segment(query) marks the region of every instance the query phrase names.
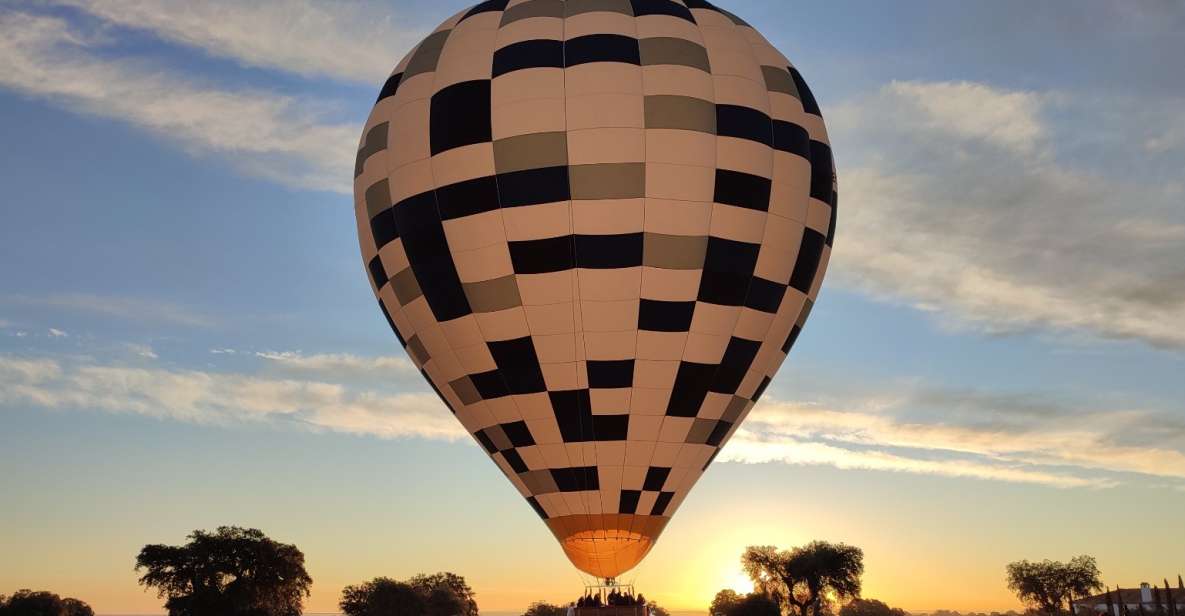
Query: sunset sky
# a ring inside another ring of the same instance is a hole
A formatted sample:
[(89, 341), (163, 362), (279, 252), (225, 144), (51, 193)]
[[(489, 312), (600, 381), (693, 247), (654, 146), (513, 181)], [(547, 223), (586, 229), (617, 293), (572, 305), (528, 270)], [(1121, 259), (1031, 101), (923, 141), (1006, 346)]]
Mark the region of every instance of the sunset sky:
[[(101, 614), (160, 613), (162, 602), (136, 585), (134, 556), (145, 543), (181, 543), (191, 530), (227, 524), (256, 527), (303, 550), (314, 582), (309, 611), (335, 611), (341, 587), (371, 578), (450, 569), (471, 581), (483, 611), (520, 610), (533, 600), (571, 601), (584, 585), (546, 528), (426, 385), (377, 311), (358, 253), (351, 193), (358, 134), (384, 77), (408, 49), (467, 2), (460, 0), (361, 2), (46, 0), (0, 4), (0, 595), (28, 586), (85, 599)], [(830, 273), (808, 326), (766, 396), (683, 504), (650, 556), (624, 578), (668, 608), (703, 611), (720, 588), (747, 590), (737, 559), (747, 544), (795, 546), (817, 538), (852, 543), (866, 551), (865, 595), (912, 611), (1019, 609), (1003, 582), (1008, 561), (1096, 555), (1107, 584), (1132, 586), (1185, 572), (1185, 79), (1185, 5), (1174, 2), (981, 3), (721, 0), (783, 51), (810, 81), (831, 131), (842, 203)]]

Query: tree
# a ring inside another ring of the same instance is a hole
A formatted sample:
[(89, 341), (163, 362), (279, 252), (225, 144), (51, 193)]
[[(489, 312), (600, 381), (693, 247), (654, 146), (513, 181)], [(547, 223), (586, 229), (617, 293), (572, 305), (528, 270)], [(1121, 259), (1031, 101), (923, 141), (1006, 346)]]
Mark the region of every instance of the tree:
[(476, 604), (473, 591), (461, 576), (452, 573), (443, 572), (429, 575), (419, 574), (404, 582), (382, 577), (354, 586), (347, 586), (344, 590), (339, 606), (347, 616), (465, 616), (471, 613), (476, 615)]
[(773, 599), (762, 593), (758, 592), (754, 592), (744, 596), (740, 600), (732, 609), (727, 616), (781, 616), (781, 610), (779, 606)]
[(0, 616), (94, 616), (93, 610), (85, 602), (71, 598), (62, 598), (57, 594), (45, 591), (33, 591), (23, 588), (7, 598), (0, 594)]
[(842, 601), (859, 597), (861, 586), (860, 578), (863, 572), (863, 552), (857, 547), (820, 541), (816, 541), (801, 547), (780, 551), (775, 546), (749, 546), (742, 557), (742, 566), (754, 583), (757, 590), (765, 594), (780, 605), (786, 605), (799, 616), (819, 616), (832, 600)]
[(143, 586), (157, 589), (158, 596), (165, 599), (169, 616), (301, 616), (304, 597), (308, 596), (312, 580), (304, 568), (304, 554), (293, 545), (278, 543), (259, 530), (223, 526), (212, 532), (196, 530), (188, 536), (189, 542), (182, 546), (146, 545), (138, 555), (135, 569), (146, 571), (138, 582)]
[(709, 608), (709, 616), (730, 616), (733, 609), (743, 600), (743, 596), (731, 589), (723, 589), (716, 594)]
[(892, 608), (883, 602), (875, 599), (856, 599), (843, 606), (839, 612), (839, 616), (907, 616), (906, 612), (899, 608)]
[(426, 598), (431, 596), (435, 589), (448, 589), (462, 604), (462, 611), (451, 614), (445, 614), (441, 616), (478, 616), (478, 609), (474, 592), (462, 576), (449, 572), (440, 572), (429, 575), (419, 574), (409, 579), (407, 583), (423, 593)]
[(356, 586), (348, 586), (344, 588), (339, 607), (346, 616), (423, 616), (426, 608), (426, 599), (423, 593), (408, 583), (398, 581), (390, 578), (380, 577)]
[(1009, 588), (1015, 592), (1021, 601), (1051, 616), (1061, 613), (1073, 595), (1084, 596), (1102, 588), (1099, 571), (1095, 559), (1088, 556), (1078, 556), (1065, 563), (1047, 560), (1040, 562), (1030, 562), (1026, 560), (1011, 563), (1006, 567)]
[(523, 616), (566, 616), (567, 608), (542, 601), (536, 601), (529, 606)]

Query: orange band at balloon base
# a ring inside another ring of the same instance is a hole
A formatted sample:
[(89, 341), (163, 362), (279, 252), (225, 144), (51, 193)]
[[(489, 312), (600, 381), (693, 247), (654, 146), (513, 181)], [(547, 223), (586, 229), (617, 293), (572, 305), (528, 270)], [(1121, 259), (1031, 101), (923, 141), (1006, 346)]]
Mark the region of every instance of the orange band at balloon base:
[(599, 515), (568, 515), (547, 519), (547, 524), (559, 542), (571, 562), (581, 571), (600, 578), (614, 578), (636, 566), (647, 555), (670, 519), (665, 517), (627, 514), (603, 514)]

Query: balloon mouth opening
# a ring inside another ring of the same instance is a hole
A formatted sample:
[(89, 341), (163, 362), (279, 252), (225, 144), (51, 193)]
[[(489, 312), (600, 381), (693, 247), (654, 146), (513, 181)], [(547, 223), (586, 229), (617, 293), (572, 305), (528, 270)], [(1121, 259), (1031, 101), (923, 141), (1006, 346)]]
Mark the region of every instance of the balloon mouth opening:
[[(651, 516), (615, 515), (598, 516), (603, 525), (599, 527), (572, 528), (569, 524), (558, 524), (564, 518), (552, 518), (553, 530), (569, 560), (581, 571), (600, 578), (614, 578), (636, 566), (652, 548), (666, 522), (665, 518)], [(563, 516), (570, 518), (579, 516)]]

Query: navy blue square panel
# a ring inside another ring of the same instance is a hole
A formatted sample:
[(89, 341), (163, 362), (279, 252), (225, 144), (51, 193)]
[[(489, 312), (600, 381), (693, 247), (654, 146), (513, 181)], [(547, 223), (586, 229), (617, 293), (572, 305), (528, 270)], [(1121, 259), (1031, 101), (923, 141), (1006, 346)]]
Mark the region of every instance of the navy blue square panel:
[(697, 23), (689, 9), (685, 6), (671, 0), (631, 0), (632, 6), (635, 16), (640, 17), (646, 15), (664, 15), (677, 17), (688, 21), (692, 23)]
[(545, 67), (560, 68), (564, 67), (564, 43), (558, 40), (536, 39), (523, 41), (506, 46), (494, 52), (493, 59), (492, 76), (496, 78), (507, 73), (523, 69)]
[(507, 208), (565, 201), (570, 199), (568, 166), (555, 166), (498, 174), (497, 179), (501, 207)]
[(402, 78), (403, 73), (397, 73), (390, 76), (383, 85), (376, 101), (377, 102), (396, 94)]
[(619, 513), (624, 514), (635, 514), (641, 497), (641, 491), (637, 490), (621, 490), (619, 498)]
[(406, 347), (407, 343), (395, 324), (386, 305), (381, 298), (378, 301), (380, 309), (390, 328), (401, 345), (401, 346)]
[(666, 412), (667, 416), (692, 417), (696, 416), (705, 398), (717, 367), (715, 364), (704, 364), (681, 361), (677, 373), (676, 378)]
[(781, 284), (758, 277), (752, 277), (746, 298), (745, 305), (750, 308), (767, 313), (776, 314), (779, 308), (785, 293), (786, 285)]
[(721, 238), (709, 236), (707, 250), (703, 270), (741, 274), (751, 276), (756, 266), (760, 245)]
[(596, 465), (587, 467), (577, 467), (554, 469), (549, 470), (560, 492), (570, 492), (594, 490), (599, 490), (599, 477)]
[(626, 388), (632, 386), (634, 367), (634, 359), (624, 360), (591, 360), (587, 362), (588, 381), (590, 388), (604, 389), (609, 388)]
[(377, 255), (372, 258), (368, 264), (369, 271), (376, 289), (380, 289), (390, 280), (381, 261), (380, 257)]
[(834, 181), (834, 168), (831, 148), (827, 144), (812, 140), (810, 144), (811, 178), (810, 196), (830, 205), (832, 201), (832, 197)]
[(716, 447), (721, 445), (721, 443), (733, 424), (723, 420), (719, 420), (707, 440), (706, 444)]
[(503, 341), (488, 341), (487, 346), (510, 392), (514, 394), (522, 394), (542, 392), (547, 390), (531, 336)]
[(528, 503), (532, 508), (543, 520), (547, 520), (548, 516), (545, 511), (542, 507), (534, 497), (527, 497), (526, 499)]
[(510, 394), (508, 387), (499, 370), (496, 369), (491, 371), (469, 375), (471, 380), (482, 399), (492, 399), (506, 396)]
[(655, 516), (661, 516), (665, 514), (666, 510), (674, 496), (674, 492), (660, 492), (651, 510), (650, 515)]
[(753, 244), (714, 237), (709, 237), (708, 246), (699, 291), (698, 300), (719, 305), (744, 305), (760, 248), (759, 244)]
[(501, 424), (500, 426), (514, 447), (524, 447), (531, 446), (536, 444), (525, 421), (510, 422), (512, 423)]
[(474, 435), (476, 439), (488, 453), (492, 455), (499, 450), (487, 434), (485, 428), (477, 431)]
[(434, 94), (431, 99), (429, 128), (431, 154), (435, 155), (454, 148), (472, 144), (492, 141), (492, 130), (490, 105), (491, 95), (491, 85), (489, 80), (475, 80), (455, 84), (447, 87)]
[(756, 403), (764, 393), (771, 381), (771, 377), (768, 376), (764, 377), (756, 390), (750, 400)]
[(639, 330), (673, 332), (687, 332), (690, 328), (696, 302), (691, 300), (686, 302), (640, 299), (638, 326)]
[(643, 489), (647, 491), (661, 491), (669, 475), (671, 469), (662, 467), (649, 467), (645, 479)]
[(790, 286), (805, 294), (809, 293), (820, 262), (826, 237), (811, 228), (805, 228), (796, 263), (790, 281)]
[(638, 40), (633, 37), (611, 34), (594, 34), (571, 39), (565, 42), (565, 65), (570, 67), (593, 62), (615, 62), (640, 65), (640, 53)]
[(704, 270), (702, 274), (697, 300), (717, 305), (740, 306), (745, 303), (748, 287), (751, 279), (749, 275)]
[(711, 392), (731, 394), (735, 393), (740, 384), (751, 365), (760, 347), (761, 342), (732, 337), (729, 342), (719, 366), (715, 373), (710, 389)]
[(487, 0), (478, 4), (468, 11), (457, 23), (479, 14), (489, 12), (499, 12), (505, 10), (509, 0)]
[(772, 181), (768, 178), (741, 172), (717, 168), (715, 182), (714, 202), (760, 211), (768, 211), (772, 185)]
[(398, 234), (393, 213), (391, 209), (387, 209), (380, 212), (370, 221), (370, 225), (376, 248), (381, 250), (384, 246), (398, 238)]
[(565, 443), (586, 442), (594, 440), (591, 406), (589, 389), (576, 390), (548, 391), (549, 397), (561, 436)]
[(774, 140), (774, 149), (800, 156), (810, 160), (810, 140), (808, 131), (801, 126), (790, 122), (779, 120), (773, 120)]
[(801, 74), (795, 67), (787, 67), (793, 79), (805, 112), (811, 114), (821, 117), (821, 112), (818, 104), (812, 92), (806, 83)]
[(771, 118), (761, 111), (744, 106), (728, 105), (717, 105), (716, 109), (717, 123), (717, 134), (721, 136), (732, 137), (750, 140), (773, 147), (773, 130)]
[(628, 414), (608, 415), (591, 415), (594, 440), (599, 441), (623, 441), (627, 439), (629, 420), (629, 415)]
[(596, 269), (608, 269), (638, 267), (642, 265), (643, 257), (643, 232), (616, 235), (575, 235), (576, 264), (577, 268)]
[(528, 471), (529, 469), (516, 450), (511, 449), (500, 452), (500, 453), (515, 473), (523, 473)]
[(547, 273), (574, 269), (574, 254), (573, 235), (535, 240), (513, 241), (508, 243), (513, 268), (516, 274), (534, 274)]
[(498, 209), (499, 203), (498, 182), (494, 176), (485, 176), (456, 183), (437, 188), (435, 192), (441, 219), (448, 220)]
[(792, 348), (803, 329), (798, 325), (794, 325), (788, 335), (784, 343), (781, 348), (782, 352), (788, 354)]

